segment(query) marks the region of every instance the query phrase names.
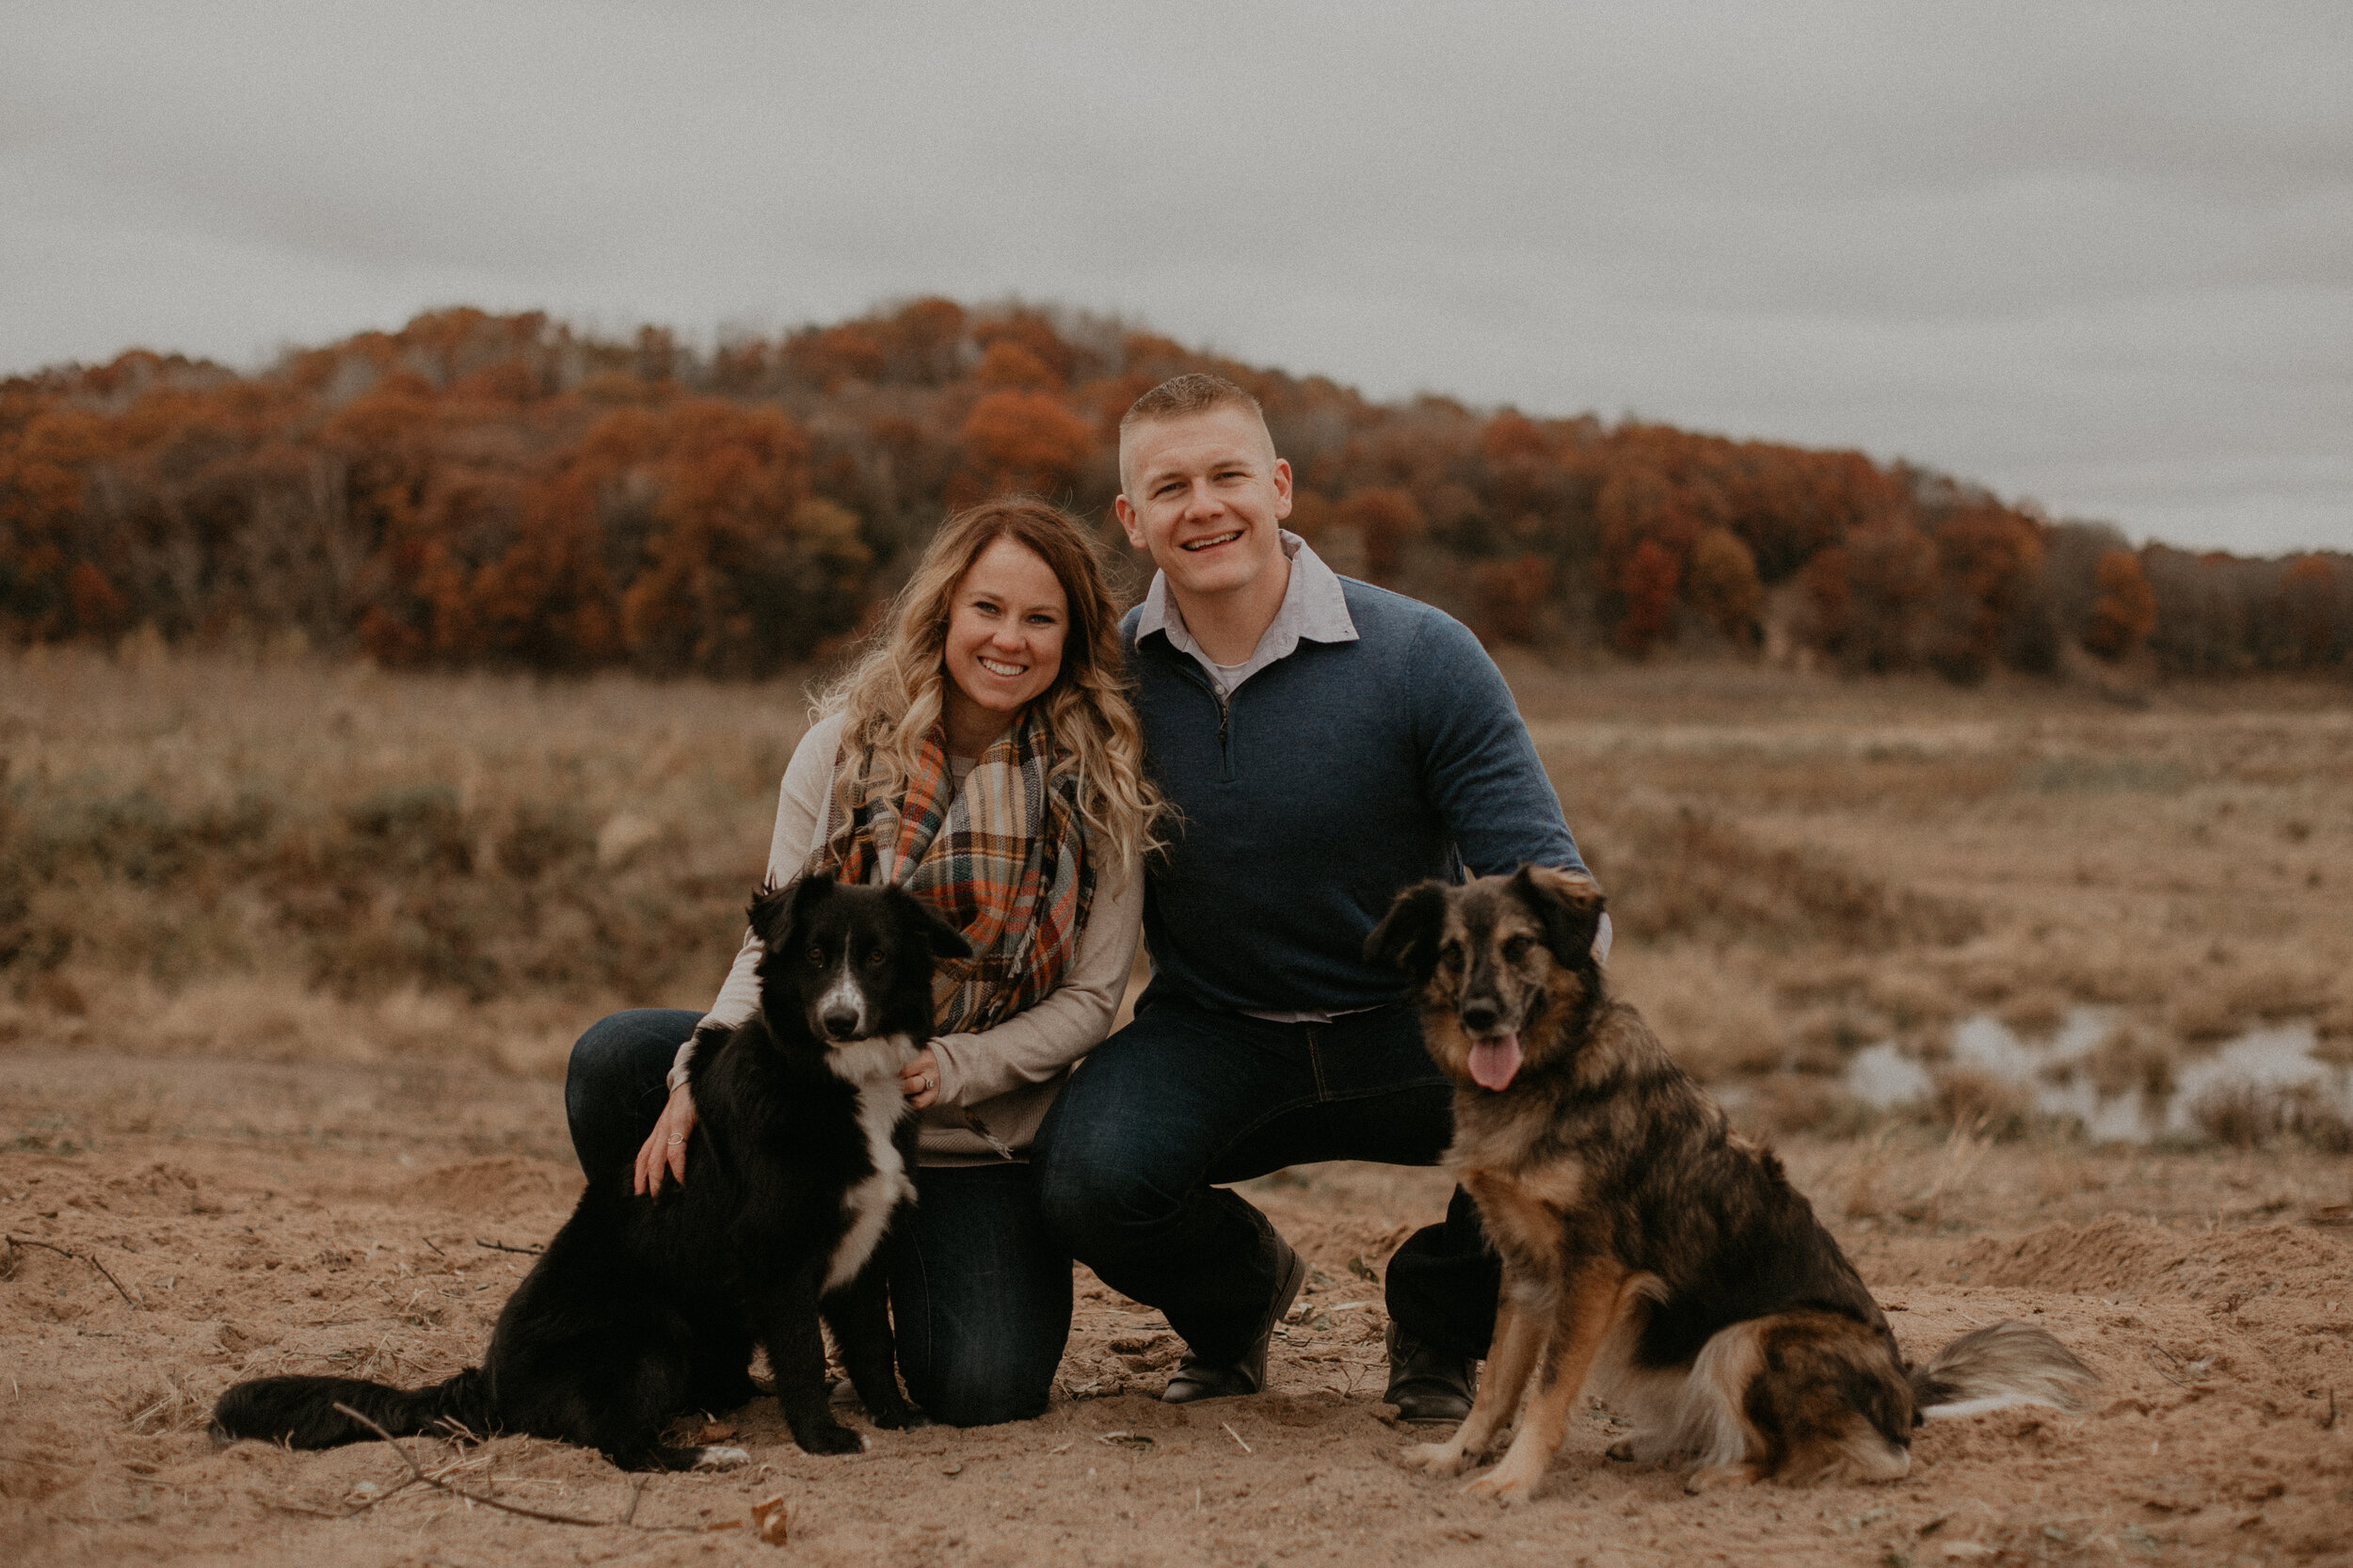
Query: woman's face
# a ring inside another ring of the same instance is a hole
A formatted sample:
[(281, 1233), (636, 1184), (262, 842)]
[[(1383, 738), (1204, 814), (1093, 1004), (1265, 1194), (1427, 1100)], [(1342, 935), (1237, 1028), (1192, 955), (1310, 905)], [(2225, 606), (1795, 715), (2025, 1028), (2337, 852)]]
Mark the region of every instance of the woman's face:
[(1067, 599), (1055, 573), (1041, 555), (1013, 538), (1000, 536), (983, 550), (955, 587), (951, 599), (944, 654), (951, 743), (994, 739), (1022, 707), (1047, 690), (1059, 673), (1068, 621)]

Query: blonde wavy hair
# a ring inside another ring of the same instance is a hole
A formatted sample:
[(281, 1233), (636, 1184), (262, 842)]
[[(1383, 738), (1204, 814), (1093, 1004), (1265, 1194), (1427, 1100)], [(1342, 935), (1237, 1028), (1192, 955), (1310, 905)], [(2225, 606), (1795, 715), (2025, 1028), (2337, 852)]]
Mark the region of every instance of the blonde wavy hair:
[(1159, 846), (1156, 825), (1163, 808), (1160, 795), (1144, 774), (1142, 735), (1130, 701), (1113, 605), (1097, 544), (1080, 520), (1042, 501), (1019, 497), (987, 501), (947, 519), (856, 665), (817, 700), (818, 716), (844, 713), (843, 746), (873, 748), (880, 789), (896, 795), (917, 770), (923, 744), (942, 723), (945, 636), (955, 589), (984, 550), (1000, 538), (1011, 539), (1036, 553), (1052, 569), (1067, 599), (1068, 618), (1059, 672), (1040, 698), (1059, 752), (1053, 773), (1076, 770), (1080, 812), (1088, 832), (1122, 867)]

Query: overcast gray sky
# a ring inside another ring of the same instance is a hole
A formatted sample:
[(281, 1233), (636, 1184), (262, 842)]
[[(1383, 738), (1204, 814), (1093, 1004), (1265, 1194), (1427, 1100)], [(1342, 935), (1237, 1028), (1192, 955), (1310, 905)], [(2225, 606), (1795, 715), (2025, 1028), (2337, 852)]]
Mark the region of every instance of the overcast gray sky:
[(0, 0), (0, 373), (149, 345), (256, 366), (282, 344), (323, 342), (449, 303), (547, 310), (610, 331), (662, 321), (692, 336), (835, 319), (909, 294), (1053, 301), (1112, 313), (1252, 361), (1330, 375), (1384, 398), (1427, 389), (1542, 414), (1635, 412), (1685, 426), (1902, 456), (2142, 536), (2256, 552), (2353, 544), (2353, 5), (1789, 4), (1020, 4), (931, 6), (546, 3), (54, 5)]

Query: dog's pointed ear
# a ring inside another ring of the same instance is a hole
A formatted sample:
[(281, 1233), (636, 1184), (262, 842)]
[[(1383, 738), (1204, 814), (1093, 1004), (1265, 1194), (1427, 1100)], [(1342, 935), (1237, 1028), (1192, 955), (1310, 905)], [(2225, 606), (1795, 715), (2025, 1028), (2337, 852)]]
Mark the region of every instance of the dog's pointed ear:
[(1557, 961), (1564, 965), (1578, 965), (1589, 959), (1606, 904), (1605, 895), (1588, 873), (1529, 863), (1515, 872), (1510, 886), (1513, 893), (1542, 920), (1546, 934), (1545, 944)]
[(748, 923), (766, 950), (774, 952), (790, 945), (794, 931), (812, 904), (836, 885), (830, 873), (808, 873), (783, 886), (764, 885), (752, 900), (747, 914)]
[(1418, 980), (1426, 979), (1435, 966), (1436, 939), (1445, 919), (1448, 885), (1432, 879), (1410, 887), (1399, 892), (1387, 913), (1368, 937), (1363, 952), (1367, 962), (1407, 971)]
[(930, 904), (895, 886), (891, 890), (895, 901), (902, 903), (916, 922), (921, 937), (930, 947), (936, 958), (946, 959), (969, 957), (973, 951), (968, 940)]

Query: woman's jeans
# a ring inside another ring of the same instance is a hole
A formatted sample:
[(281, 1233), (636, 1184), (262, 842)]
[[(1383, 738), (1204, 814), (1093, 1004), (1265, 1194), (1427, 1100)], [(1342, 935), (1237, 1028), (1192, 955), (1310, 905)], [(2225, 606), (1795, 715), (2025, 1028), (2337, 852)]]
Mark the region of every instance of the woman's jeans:
[[(1033, 1417), (1045, 1412), (1073, 1313), (1071, 1259), (1047, 1231), (1030, 1166), (1009, 1161), (982, 1167), (920, 1167), (913, 1173), (919, 1201), (895, 1224), (885, 1245), (899, 1365), (911, 1396), (934, 1418), (964, 1427)], [(665, 1077), (679, 1046), (702, 1016), (685, 1010), (642, 1009), (609, 1016), (584, 1032), (571, 1055), (565, 1094), (572, 1143), (584, 1171), (592, 1175), (632, 1164), (667, 1100)]]

